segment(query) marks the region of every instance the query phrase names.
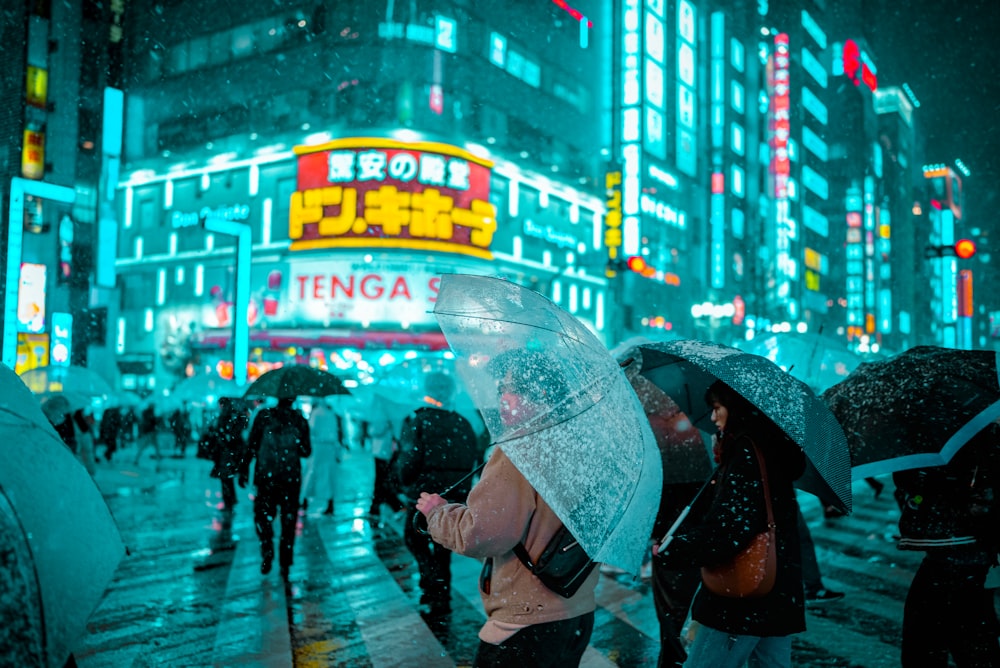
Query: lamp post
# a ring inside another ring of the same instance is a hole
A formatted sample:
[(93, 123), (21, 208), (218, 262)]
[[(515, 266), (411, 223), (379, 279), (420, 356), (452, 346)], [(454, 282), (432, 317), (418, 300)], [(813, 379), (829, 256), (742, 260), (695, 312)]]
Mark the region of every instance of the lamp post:
[(241, 387), (247, 383), (247, 367), (249, 348), (248, 306), (250, 295), (250, 280), (252, 253), (250, 226), (213, 216), (205, 216), (202, 223), (205, 231), (236, 236), (236, 266), (234, 300), (232, 344), (234, 381)]

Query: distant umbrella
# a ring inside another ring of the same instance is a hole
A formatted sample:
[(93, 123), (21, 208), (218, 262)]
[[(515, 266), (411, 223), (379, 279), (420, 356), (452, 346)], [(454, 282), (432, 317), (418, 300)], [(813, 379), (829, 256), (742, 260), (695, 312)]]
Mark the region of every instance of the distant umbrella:
[(77, 366), (44, 366), (22, 372), (21, 379), (27, 387), (37, 394), (45, 392), (70, 392), (91, 397), (107, 397), (113, 394), (113, 390), (105, 379), (98, 373), (90, 368)]
[(339, 394), (351, 394), (343, 384), (334, 374), (312, 367), (300, 365), (287, 365), (266, 372), (250, 385), (244, 394), (246, 398), (257, 397), (292, 398), (303, 396), (322, 397)]

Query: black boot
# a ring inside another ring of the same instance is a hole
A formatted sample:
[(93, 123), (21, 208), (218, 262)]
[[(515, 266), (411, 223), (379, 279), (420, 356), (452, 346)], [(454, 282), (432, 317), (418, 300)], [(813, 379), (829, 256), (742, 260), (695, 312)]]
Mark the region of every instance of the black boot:
[(333, 499), (329, 500), (325, 510), (323, 511), (323, 515), (334, 515), (334, 504)]

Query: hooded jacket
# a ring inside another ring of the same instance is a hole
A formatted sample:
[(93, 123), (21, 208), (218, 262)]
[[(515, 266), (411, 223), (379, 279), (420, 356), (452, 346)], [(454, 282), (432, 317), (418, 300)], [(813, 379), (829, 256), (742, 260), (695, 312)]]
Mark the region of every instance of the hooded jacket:
[(514, 546), (522, 540), (530, 556), (537, 558), (563, 524), (499, 447), (495, 447), (477, 483), (469, 494), (467, 504), (452, 503), (433, 509), (428, 518), (428, 530), (435, 541), (456, 553), (475, 558), (493, 560), (489, 594), (480, 591), (486, 614), (490, 619), (511, 624), (532, 625), (574, 618), (596, 609), (594, 590), (600, 573), (594, 569), (576, 594), (567, 599), (549, 590), (522, 563), (513, 552)]
[[(692, 619), (721, 632), (762, 637), (783, 636), (804, 631), (806, 627), (800, 546), (797, 524), (798, 505), (792, 483), (804, 470), (804, 456), (800, 449), (779, 437), (761, 439), (757, 444), (765, 461), (777, 538), (777, 574), (772, 592), (758, 598), (735, 598), (720, 596), (700, 587), (692, 604)], [(766, 530), (767, 517), (760, 471), (750, 435), (745, 432), (724, 435), (721, 451), (721, 462), (714, 477), (716, 481), (702, 496), (660, 557), (669, 568), (715, 566), (727, 562), (746, 547), (754, 536)]]

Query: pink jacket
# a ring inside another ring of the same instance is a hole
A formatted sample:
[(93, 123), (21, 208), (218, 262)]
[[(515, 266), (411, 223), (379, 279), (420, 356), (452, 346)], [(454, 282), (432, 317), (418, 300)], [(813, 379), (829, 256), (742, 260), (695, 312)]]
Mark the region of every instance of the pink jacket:
[(452, 503), (433, 509), (428, 518), (429, 532), (435, 541), (456, 553), (479, 559), (493, 558), (491, 594), (480, 592), (487, 616), (497, 621), (525, 625), (539, 624), (577, 617), (595, 610), (595, 588), (600, 573), (596, 568), (574, 596), (567, 599), (549, 590), (524, 566), (511, 550), (522, 539), (529, 554), (536, 559), (562, 524), (556, 515), (500, 449), (496, 447), (468, 498), (467, 505)]

